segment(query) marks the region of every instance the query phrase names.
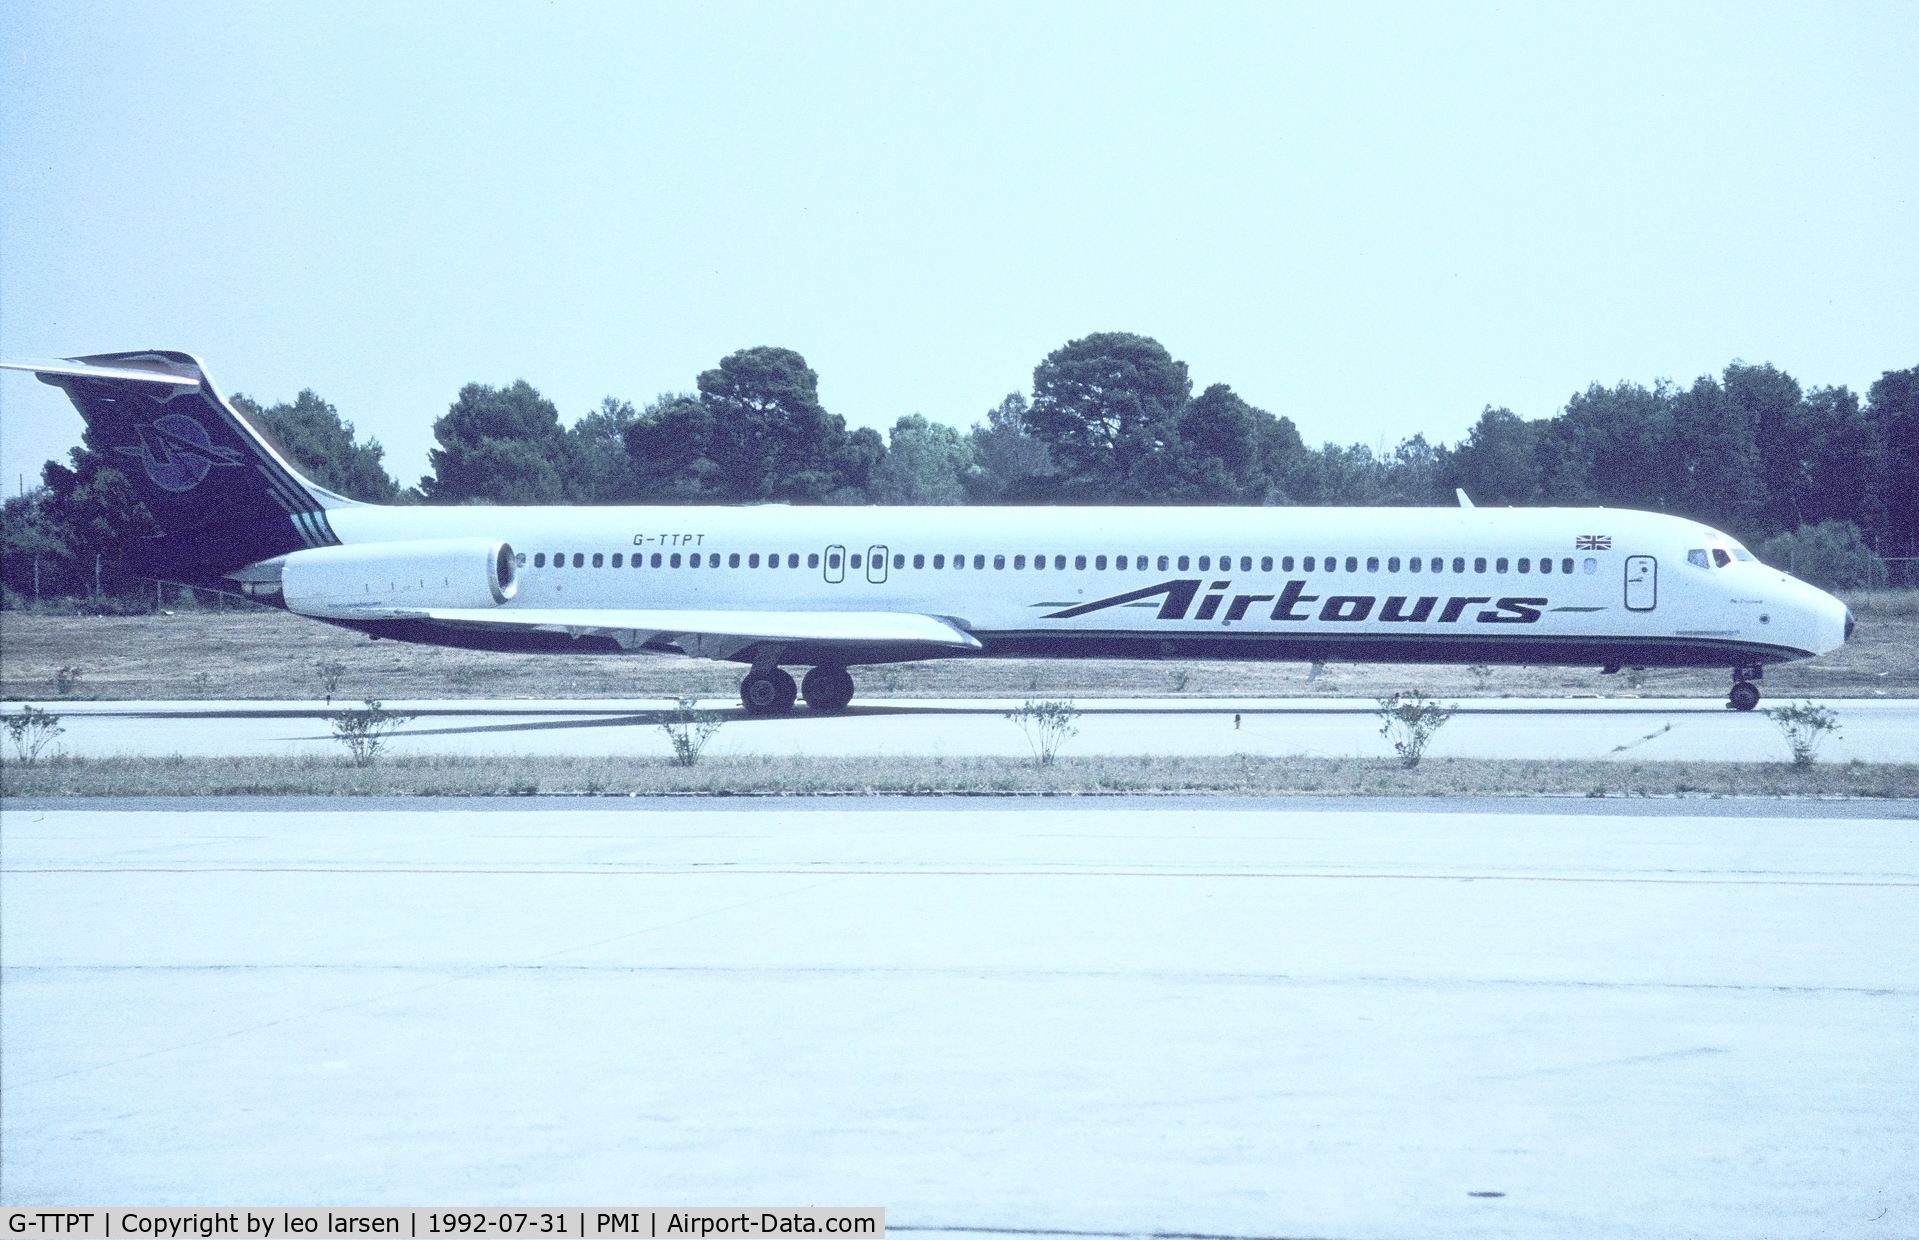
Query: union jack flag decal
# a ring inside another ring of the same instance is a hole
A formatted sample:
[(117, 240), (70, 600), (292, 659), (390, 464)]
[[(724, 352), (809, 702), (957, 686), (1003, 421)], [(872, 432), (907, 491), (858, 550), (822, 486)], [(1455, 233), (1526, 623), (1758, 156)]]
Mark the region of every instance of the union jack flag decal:
[(1610, 536), (1596, 535), (1577, 536), (1575, 546), (1576, 550), (1610, 550), (1612, 541)]

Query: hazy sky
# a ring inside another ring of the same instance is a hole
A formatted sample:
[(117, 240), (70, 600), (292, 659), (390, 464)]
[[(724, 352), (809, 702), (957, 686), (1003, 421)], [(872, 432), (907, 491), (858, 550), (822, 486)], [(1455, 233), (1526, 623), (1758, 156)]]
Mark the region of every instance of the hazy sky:
[[(1738, 359), (1775, 362), (1809, 384), (1869, 385), (1883, 370), (1919, 365), (1919, 5), (1094, 6), (441, 4), (5, 3), (0, 26), (0, 348), (9, 360), (161, 346), (200, 354), (223, 385), (271, 403), (310, 386), (387, 447), (389, 470), (409, 484), (424, 471), (432, 424), (465, 382), (531, 381), (572, 421), (609, 393), (643, 403), (744, 346), (782, 344), (807, 356), (829, 409), (882, 430), (909, 412), (966, 427), (1066, 340), (1103, 329), (1148, 333), (1190, 364), (1196, 385), (1227, 381), (1255, 404), (1294, 419), (1309, 443), (1459, 438), (1488, 402), (1547, 417), (1590, 381), (1689, 379)], [(13, 374), (0, 380), (0, 462), (8, 489), (78, 439), (80, 421), (58, 391)]]

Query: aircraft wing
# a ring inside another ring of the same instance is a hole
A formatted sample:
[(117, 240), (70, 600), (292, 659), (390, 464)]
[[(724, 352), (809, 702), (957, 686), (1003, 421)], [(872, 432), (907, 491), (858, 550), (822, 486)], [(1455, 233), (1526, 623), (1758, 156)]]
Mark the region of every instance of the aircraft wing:
[(893, 612), (499, 608), (469, 609), (379, 610), (379, 618), (423, 619), (462, 627), (609, 636), (627, 649), (663, 641), (699, 657), (729, 658), (751, 646), (767, 643), (800, 643), (846, 647), (925, 646), (928, 654), (980, 648), (981, 643), (950, 619), (922, 614)]

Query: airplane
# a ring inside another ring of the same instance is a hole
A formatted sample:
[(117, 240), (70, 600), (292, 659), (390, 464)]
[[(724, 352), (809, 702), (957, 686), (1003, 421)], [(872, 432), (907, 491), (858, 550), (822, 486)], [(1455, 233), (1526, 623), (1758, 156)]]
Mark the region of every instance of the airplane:
[[(1605, 508), (1472, 508), (1462, 492), (1460, 508), (1016, 507), (443, 507), (366, 505), (306, 480), (271, 439), (227, 401), (197, 357), (153, 350), (2, 364), (64, 389), (90, 427), (93, 443), (109, 447), (162, 531), (138, 559), (153, 579), (227, 590), (374, 638), (496, 651), (673, 652), (746, 665), (740, 697), (748, 714), (782, 715), (800, 698), (821, 715), (844, 711), (854, 694), (849, 666), (949, 657), (1222, 659), (1731, 669), (1730, 708), (1753, 710), (1765, 666), (1836, 650), (1855, 628), (1843, 601), (1762, 563), (1727, 534), (1676, 516)], [(797, 684), (786, 666), (809, 668)]]

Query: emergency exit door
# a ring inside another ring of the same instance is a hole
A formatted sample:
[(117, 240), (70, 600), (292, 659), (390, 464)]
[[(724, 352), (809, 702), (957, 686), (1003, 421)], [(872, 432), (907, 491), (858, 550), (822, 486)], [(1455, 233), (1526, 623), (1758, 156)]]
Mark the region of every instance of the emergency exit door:
[(881, 545), (876, 545), (869, 548), (867, 560), (867, 577), (870, 583), (883, 584), (887, 580), (888, 558), (888, 547)]
[(1625, 605), (1628, 610), (1647, 611), (1655, 609), (1657, 596), (1656, 559), (1650, 556), (1628, 556), (1625, 562)]
[(844, 581), (846, 552), (842, 545), (834, 545), (826, 548), (823, 569), (825, 581), (829, 583), (839, 583)]

